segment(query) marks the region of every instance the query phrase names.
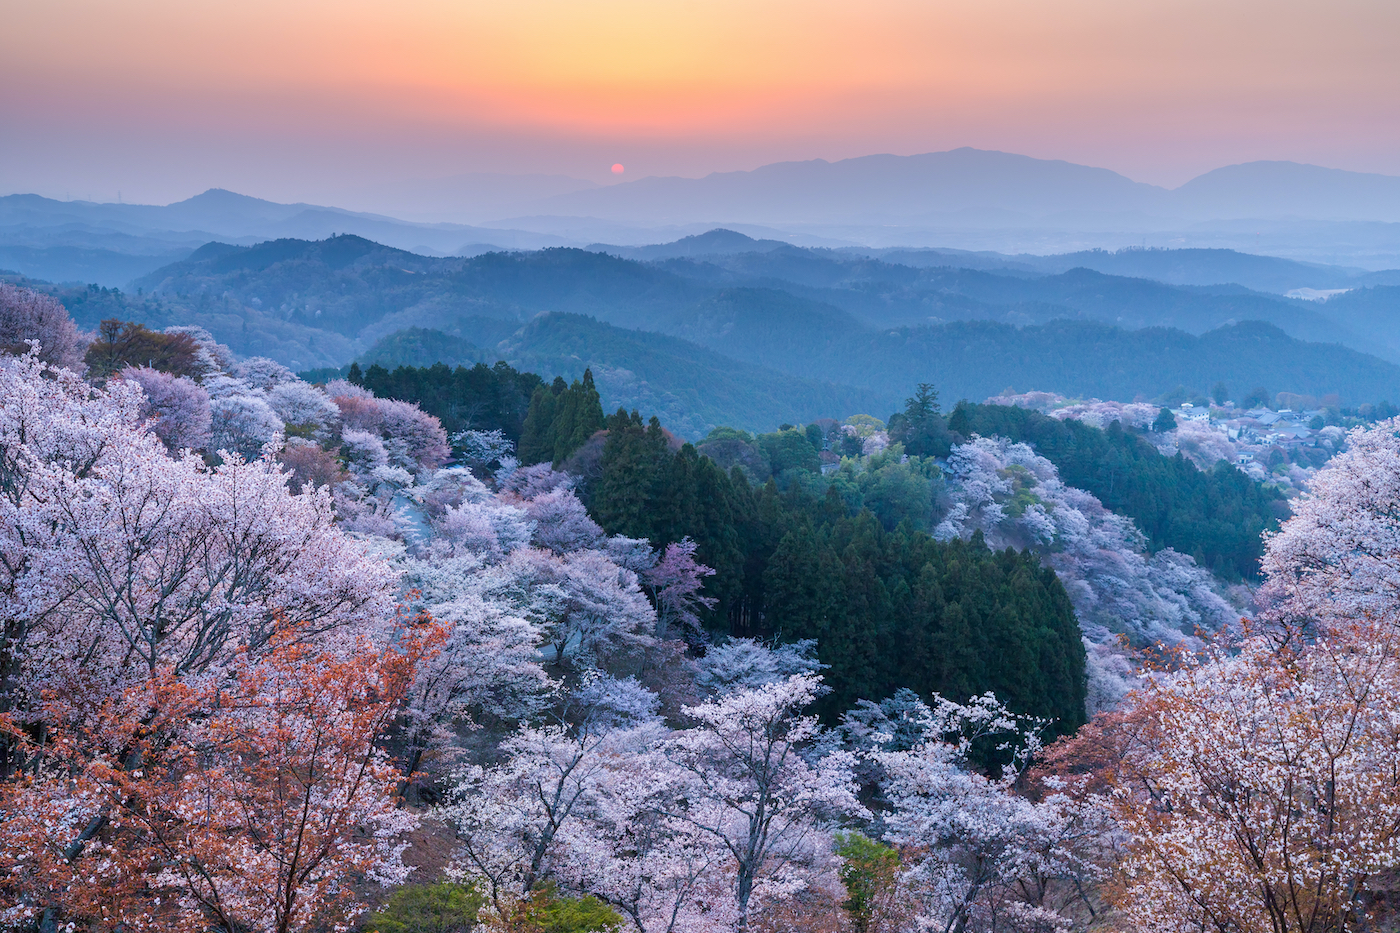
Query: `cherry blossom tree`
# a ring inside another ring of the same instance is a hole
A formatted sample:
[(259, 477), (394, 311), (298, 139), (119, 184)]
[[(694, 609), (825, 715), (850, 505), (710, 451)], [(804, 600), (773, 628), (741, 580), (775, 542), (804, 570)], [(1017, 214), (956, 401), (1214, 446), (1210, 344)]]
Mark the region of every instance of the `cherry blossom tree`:
[(376, 398), (370, 391), (341, 380), (334, 380), (326, 385), (325, 392), (340, 411), (340, 418), (346, 428), (370, 433), (382, 438), (390, 464), (414, 473), (433, 470), (447, 461), (451, 452), (446, 434), (437, 418), (422, 411), (416, 404), (397, 400)]
[(321, 442), (330, 440), (339, 424), (340, 410), (322, 391), (300, 380), (280, 382), (267, 391), (267, 401), (270, 408), (285, 423), (287, 433), (292, 433)]
[(505, 437), (500, 429), (487, 432), (474, 430), (463, 430), (451, 436), (451, 443), (460, 453), (462, 461), (469, 465), (473, 465), (485, 472), (493, 473), (497, 480), (508, 478), (520, 464), (515, 455), (515, 444)]
[(714, 575), (715, 571), (697, 561), (695, 555), (698, 545), (687, 537), (669, 545), (656, 565), (643, 573), (643, 578), (657, 608), (657, 636), (663, 638), (678, 634), (691, 641), (701, 638), (702, 626), (699, 611), (713, 609), (717, 600), (702, 595), (705, 578)]
[(1140, 402), (1128, 403), (1096, 399), (1071, 399), (1055, 393), (1038, 391), (1019, 394), (1004, 394), (986, 399), (986, 404), (998, 404), (1040, 411), (1059, 420), (1078, 420), (1097, 428), (1104, 429), (1115, 420), (1123, 425), (1144, 429), (1151, 425), (1161, 410), (1158, 406)]
[(568, 473), (554, 470), (549, 464), (542, 463), (521, 468), (510, 475), (503, 485), (504, 491), (522, 500), (532, 499), (562, 487), (573, 489), (576, 479)]
[(1176, 448), (1203, 471), (1211, 469), (1220, 461), (1234, 462), (1237, 455), (1235, 448), (1224, 429), (1215, 427), (1208, 421), (1187, 420), (1179, 424), (1175, 432)]
[(1327, 635), (1312, 642), (1248, 635), (1238, 645), (1217, 647), (1185, 661), (1180, 671), (1151, 680), (1118, 730), (1130, 727), (1115, 763), (1114, 815), (1129, 837), (1116, 900), (1137, 928), (1147, 933), (1187, 928), (1236, 933), (1318, 933), (1369, 928), (1374, 879), (1400, 866), (1400, 724), (1393, 713), (1400, 686), (1400, 636), (1389, 619), (1346, 622), (1332, 618)]
[[(152, 459), (166, 457), (158, 442), (141, 428), (142, 394), (137, 386), (117, 381), (104, 390), (93, 389), (72, 371), (51, 368), (32, 353), (0, 362), (0, 712), (23, 706), (29, 680), (43, 665), (35, 664), (37, 645), (51, 641), (68, 626), (59, 607), (66, 592), (47, 575), (71, 562), (75, 550), (74, 529), (66, 522), (65, 507), (79, 478), (107, 470), (123, 450), (145, 451)], [(12, 756), (0, 755), (0, 777), (11, 775), (14, 765)], [(0, 743), (0, 754), (11, 747)]]
[(197, 927), (286, 933), (343, 924), (363, 908), (351, 882), (363, 879), (399, 884), (406, 876), (399, 837), (417, 823), (410, 813), (395, 807), (390, 791), (397, 774), (376, 745), (390, 724), (420, 659), (438, 636), (432, 627), (405, 633), (390, 648), (361, 639), (334, 651), (322, 640), (291, 628), (281, 629), (265, 653), (239, 655), (222, 680), (189, 681), (167, 667), (131, 684), (120, 694), (95, 703), (78, 682), (45, 696), (46, 742), (28, 747), (27, 780), (0, 785), (0, 810), (8, 816), (0, 844), (5, 886), (18, 904), (17, 915), (46, 911), (50, 919), (100, 922), (107, 927), (178, 931)]
[[(868, 732), (877, 749), (872, 756), (880, 768), (884, 792), (892, 808), (885, 821), (890, 839), (920, 855), (904, 876), (904, 893), (918, 904), (918, 926), (948, 933), (1060, 929), (1065, 925), (1062, 910), (1068, 901), (1086, 902), (1084, 887), (1104, 876), (1101, 843), (1109, 829), (1106, 811), (1098, 800), (1077, 798), (1056, 790), (1037, 803), (1016, 792), (1016, 783), (1040, 746), (1038, 736), (1045, 723), (1014, 716), (989, 693), (961, 705), (938, 697), (932, 707), (916, 700), (902, 705), (898, 723), (878, 716), (879, 731)], [(977, 745), (991, 745), (1011, 758), (996, 776), (983, 775), (968, 758)]]
[(587, 721), (574, 725), (525, 726), (502, 743), (499, 750), (508, 760), (493, 768), (469, 767), (463, 771), (444, 814), (456, 825), (460, 844), (455, 870), (460, 876), (480, 879), (498, 908), (527, 893), (541, 880), (556, 871), (566, 839), (560, 835), (570, 824), (586, 817), (610, 762), (655, 742), (655, 724), (632, 724), (631, 728), (611, 728), (616, 723)]
[(948, 462), (949, 507), (933, 534), (941, 539), (968, 538), (979, 530), (992, 548), (1031, 548), (1056, 572), (1074, 605), (1089, 651), (1089, 693), (1096, 700), (1091, 713), (1112, 704), (1134, 685), (1121, 660), (1120, 636), (1125, 636), (1133, 647), (1191, 642), (1196, 631), (1212, 632), (1227, 629), (1240, 615), (1220, 594), (1216, 580), (1190, 557), (1167, 548), (1148, 555), (1147, 541), (1130, 519), (1110, 512), (1090, 493), (1064, 485), (1054, 465), (1027, 446), (999, 438), (979, 438), (954, 448)]
[(290, 438), (276, 457), (289, 476), (288, 485), (292, 492), (299, 493), (308, 488), (335, 487), (349, 478), (334, 451), (328, 450), (311, 441), (299, 438)]
[(604, 552), (585, 550), (559, 555), (531, 548), (512, 552), (502, 564), (492, 595), (510, 602), (539, 624), (556, 663), (592, 666), (600, 655), (630, 647), (641, 647), (650, 643), (650, 633), (655, 627), (655, 612), (638, 585), (637, 574), (613, 563)]
[(376, 403), (380, 411), (384, 436), (391, 463), (412, 471), (431, 470), (445, 463), (450, 458), (450, 449), (445, 432), (437, 418), (424, 412), (414, 403), (378, 398)]
[(455, 726), (473, 726), (483, 714), (493, 720), (516, 721), (531, 719), (543, 711), (558, 689), (541, 665), (537, 649), (541, 640), (540, 627), (504, 602), (484, 597), (480, 591), (481, 563), (469, 556), (429, 560), (409, 559), (402, 563), (405, 585), (417, 598), (416, 606), (447, 629), (441, 649), (422, 664), (408, 694), (401, 733), (404, 749), (403, 769), (413, 789), (423, 780), (415, 775), (428, 764), (439, 770), (449, 762)]
[(90, 335), (85, 339), (62, 304), (50, 296), (6, 283), (0, 283), (0, 347), (11, 353), (25, 353), (29, 351), (29, 341), (37, 342), (39, 359), (56, 366), (78, 371), (84, 370), (83, 358)]
[(573, 551), (598, 548), (604, 541), (604, 532), (588, 515), (586, 509), (571, 488), (560, 487), (524, 500), (521, 504), (529, 518), (535, 524), (534, 543), (561, 555)]
[(265, 357), (249, 357), (233, 364), (228, 368), (229, 374), (238, 379), (251, 388), (262, 393), (270, 393), (276, 386), (301, 382), (298, 378), (287, 366)]
[(334, 380), (326, 384), (325, 391), (340, 410), (345, 427), (379, 434), (383, 426), (382, 412), (373, 393), (363, 388), (342, 380)]
[(141, 414), (153, 419), (151, 429), (166, 445), (169, 450), (177, 452), (186, 449), (199, 451), (207, 448), (212, 439), (210, 402), (208, 392), (188, 377), (179, 377), (147, 367), (128, 367), (119, 374), (121, 379), (138, 384), (146, 398)]
[(815, 659), (816, 641), (811, 639), (771, 646), (749, 638), (730, 638), (708, 648), (703, 657), (694, 661), (696, 685), (707, 692), (716, 694), (762, 686), (800, 674), (815, 674), (823, 666)]
[(1394, 420), (1350, 432), (1346, 449), (1315, 474), (1310, 482), (1311, 496), (1294, 503), (1295, 513), (1276, 533), (1268, 536), (1262, 566), (1266, 581), (1260, 595), (1271, 620), (1312, 627), (1355, 618), (1361, 615), (1392, 616), (1400, 601), (1400, 422)]
[(235, 357), (227, 345), (219, 344), (207, 329), (194, 325), (178, 325), (165, 328), (163, 333), (173, 335), (186, 334), (197, 346), (193, 377), (203, 380), (214, 375), (228, 373), (235, 365)]
[(216, 451), (224, 451), (247, 460), (259, 458), (268, 446), (279, 444), (283, 437), (284, 423), (260, 395), (236, 393), (211, 395), (210, 405), (212, 438), (209, 446)]
[(214, 470), (192, 455), (172, 457), (142, 425), (140, 387), (119, 379), (100, 391), (29, 356), (0, 363), (0, 447), (5, 453), (0, 475), (0, 554), (4, 555), (5, 636), (0, 648), (5, 703), (38, 696), (52, 680), (81, 669), (89, 678), (100, 671), (109, 689), (118, 689), (128, 673), (170, 667), (179, 675), (194, 674), (226, 662), (238, 645), (256, 650), (266, 644), (281, 620), (316, 631), (370, 631), (392, 616), (392, 576), (335, 527), (329, 496), (323, 492), (293, 496), (275, 462), (230, 460)]
[[(234, 455), (212, 470), (194, 455), (172, 456), (145, 425), (145, 395), (136, 380), (117, 379), (97, 390), (68, 370), (50, 369), (33, 353), (0, 362), (0, 588), (5, 622), (0, 638), (0, 714), (10, 723), (0, 744), (7, 877), (33, 880), (29, 904), (104, 917), (128, 910), (141, 928), (189, 929), (183, 910), (230, 917), (228, 929), (301, 929), (347, 890), (348, 876), (394, 862), (381, 847), (346, 849), (349, 840), (399, 820), (382, 798), (385, 762), (374, 748), (420, 661), (399, 658), (416, 635), (391, 639), (393, 576), (337, 528), (325, 490), (293, 496), (274, 460), (243, 461)], [(297, 826), (281, 820), (299, 791)], [(47, 857), (55, 871), (25, 875)]]
[(669, 816), (718, 842), (726, 852), (725, 867), (732, 881), (731, 893), (736, 929), (746, 929), (753, 914), (766, 900), (781, 898), (805, 887), (813, 877), (836, 869), (830, 846), (830, 821), (861, 813), (852, 782), (853, 756), (834, 750), (809, 762), (803, 751), (820, 735), (817, 721), (801, 713), (817, 696), (821, 688), (819, 676), (799, 674), (755, 688), (737, 691), (684, 710), (694, 726), (676, 733), (666, 745), (666, 755), (689, 779), (683, 800)]
[(688, 786), (686, 773), (674, 767), (655, 741), (632, 748), (625, 759), (613, 759), (598, 780), (587, 818), (565, 828), (563, 835), (566, 856), (558, 867), (572, 888), (593, 894), (619, 910), (640, 933), (704, 933), (732, 930), (738, 919), (728, 868), (729, 854), (717, 837), (689, 821), (671, 815)]

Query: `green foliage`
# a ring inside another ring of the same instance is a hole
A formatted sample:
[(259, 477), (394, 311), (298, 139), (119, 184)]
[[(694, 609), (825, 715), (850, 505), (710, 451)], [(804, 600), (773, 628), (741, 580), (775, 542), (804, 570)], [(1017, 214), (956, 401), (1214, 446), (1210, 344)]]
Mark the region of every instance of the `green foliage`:
[(809, 508), (807, 520), (792, 521), (769, 560), (764, 574), (764, 612), (759, 634), (794, 639), (815, 638), (831, 692), (817, 704), (823, 715), (834, 716), (860, 699), (886, 698), (902, 686), (926, 696), (935, 692), (961, 701), (991, 690), (1015, 711), (1053, 719), (1057, 733), (1068, 734), (1084, 722), (1085, 656), (1074, 611), (1059, 580), (1029, 552), (991, 552), (980, 539), (939, 543), (924, 533), (903, 528), (887, 533), (871, 513), (836, 517)]
[(1153, 431), (1161, 433), (1168, 432), (1176, 429), (1178, 425), (1173, 411), (1169, 408), (1164, 406), (1160, 410), (1151, 427)]
[(855, 831), (839, 832), (835, 835), (835, 853), (844, 861), (838, 873), (849, 896), (842, 906), (850, 915), (855, 933), (870, 933), (880, 907), (895, 891), (901, 866), (899, 854), (895, 849)]
[[(358, 359), (365, 365), (379, 364), (387, 368), (402, 366), (426, 368), (441, 363), (451, 368), (461, 365), (470, 366), (476, 363), (494, 361), (495, 355), (475, 345), (470, 341), (438, 330), (415, 327), (397, 331), (382, 338)], [(505, 326), (497, 329), (511, 328), (510, 322), (502, 322)]]
[(759, 435), (757, 442), (765, 456), (773, 475), (778, 475), (788, 470), (805, 470), (814, 472), (819, 470), (818, 448), (814, 446), (805, 432), (790, 428), (777, 432)]
[(929, 383), (921, 383), (917, 386), (915, 395), (907, 399), (904, 410), (891, 417), (888, 430), (892, 440), (900, 443), (911, 456), (947, 457), (951, 451), (953, 439), (941, 414), (937, 391)]
[(85, 359), (90, 375), (96, 378), (106, 378), (128, 366), (141, 367), (146, 366), (180, 376), (194, 376), (199, 345), (188, 334), (166, 334), (153, 331), (138, 323), (108, 319), (101, 322), (97, 339), (88, 348)]
[(827, 480), (838, 492), (851, 510), (869, 509), (888, 531), (904, 522), (918, 530), (929, 530), (933, 515), (934, 497), (942, 482), (942, 472), (931, 458), (912, 457), (903, 463), (903, 446), (897, 443), (869, 458), (861, 470), (842, 469), (830, 475)]
[(1216, 383), (1211, 392), (1212, 401), (1218, 406), (1223, 406), (1230, 398), (1230, 394), (1227, 385), (1222, 381)]
[(526, 925), (539, 933), (596, 933), (621, 931), (624, 923), (622, 916), (594, 896), (577, 897), (561, 896), (549, 887), (542, 887), (533, 893), (526, 912)]
[(762, 483), (772, 475), (767, 458), (759, 448), (753, 436), (747, 432), (728, 427), (719, 427), (710, 432), (697, 448), (700, 453), (713, 461), (726, 472), (736, 468), (740, 469), (750, 483)]
[[(659, 422), (644, 423), (638, 414), (619, 412), (609, 418), (600, 474), (585, 490), (591, 514), (610, 533), (649, 538), (658, 547), (689, 535), (697, 541), (699, 559), (716, 570), (705, 591), (719, 601), (706, 623), (736, 635), (789, 639), (816, 638), (832, 692), (820, 702), (819, 712), (831, 718), (858, 699), (883, 699), (901, 687), (963, 699), (992, 689), (1017, 712), (1055, 719), (1059, 729), (1069, 730), (1084, 721), (1084, 651), (1072, 608), (1057, 578), (1030, 554), (993, 553), (980, 541), (939, 543), (914, 524), (927, 525), (937, 467), (920, 457), (901, 464), (902, 451), (896, 444), (861, 474), (838, 472), (839, 480), (820, 493), (821, 478), (798, 471), (785, 492), (772, 481), (755, 489), (738, 468), (727, 476), (688, 444), (675, 452)], [(890, 531), (865, 502), (884, 510)], [(740, 441), (737, 432), (718, 436), (716, 442)], [(785, 432), (811, 450), (803, 432)]]
[(348, 367), (319, 367), (302, 371), (297, 374), (299, 378), (308, 383), (322, 385), (333, 380), (347, 378), (349, 369)]
[(493, 367), (480, 363), (470, 368), (459, 366), (452, 370), (440, 362), (425, 368), (399, 367), (391, 371), (382, 366), (372, 365), (361, 374), (359, 364), (352, 364), (347, 377), (352, 383), (362, 385), (380, 397), (415, 402), (425, 411), (439, 418), (448, 434), (467, 429), (487, 431), (500, 430), (511, 440), (519, 442), (532, 393), (542, 384), (538, 375), (518, 371), (504, 362), (497, 362)]
[(450, 883), (405, 886), (395, 891), (381, 909), (372, 914), (363, 924), (362, 929), (367, 933), (469, 933), (476, 925), (479, 912), (486, 902), (475, 886)]
[(660, 547), (689, 536), (697, 543), (697, 559), (718, 572), (706, 584), (707, 594), (724, 600), (738, 592), (745, 558), (739, 547), (733, 482), (712, 460), (699, 454), (693, 445), (683, 444), (676, 450), (673, 440), (655, 417), (644, 423), (639, 414), (620, 410), (606, 420), (607, 431), (598, 478), (585, 490), (590, 513), (608, 533), (647, 538)]
[(886, 423), (875, 417), (867, 414), (856, 414), (850, 416), (845, 419), (844, 424), (852, 426), (860, 429), (868, 429), (867, 431), (863, 431), (861, 436), (865, 436), (869, 433), (886, 429)]
[(1271, 393), (1265, 387), (1259, 386), (1250, 391), (1244, 398), (1241, 404), (1244, 409), (1249, 409), (1267, 407), (1271, 404), (1272, 397)]
[(531, 397), (528, 412), (522, 426), (518, 453), (523, 464), (550, 462), (558, 466), (605, 425), (600, 397), (594, 383), (591, 370), (585, 370), (583, 379), (566, 386), (562, 377), (557, 377), (551, 386), (539, 386)]
[(1074, 420), (1057, 420), (1035, 411), (1007, 406), (960, 403), (950, 417), (949, 428), (960, 435), (1002, 436), (1031, 444), (1037, 452), (1055, 464), (1065, 484), (1092, 492), (1108, 509), (1132, 518), (1154, 549), (1170, 547), (1195, 557), (1200, 564), (1229, 579), (1257, 577), (1264, 531), (1274, 529), (1288, 513), (1286, 501), (1276, 488), (1256, 483), (1233, 466), (1223, 462), (1203, 473), (1182, 455), (1166, 458), (1145, 439), (1114, 422), (1103, 431)]

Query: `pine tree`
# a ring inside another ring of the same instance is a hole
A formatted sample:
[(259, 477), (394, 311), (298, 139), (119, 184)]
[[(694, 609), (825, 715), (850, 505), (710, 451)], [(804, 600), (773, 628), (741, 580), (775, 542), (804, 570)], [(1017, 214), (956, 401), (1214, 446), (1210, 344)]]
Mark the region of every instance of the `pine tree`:
[(565, 391), (563, 379), (556, 377), (552, 386), (540, 386), (532, 395), (528, 412), (522, 429), (518, 452), (521, 462), (526, 465), (553, 460), (555, 444), (554, 425), (559, 404), (558, 398)]
[(586, 368), (582, 381), (576, 381), (565, 391), (559, 394), (558, 405), (552, 427), (554, 443), (552, 459), (556, 467), (582, 446), (598, 431), (604, 429), (604, 418), (599, 394), (595, 386), (591, 370)]

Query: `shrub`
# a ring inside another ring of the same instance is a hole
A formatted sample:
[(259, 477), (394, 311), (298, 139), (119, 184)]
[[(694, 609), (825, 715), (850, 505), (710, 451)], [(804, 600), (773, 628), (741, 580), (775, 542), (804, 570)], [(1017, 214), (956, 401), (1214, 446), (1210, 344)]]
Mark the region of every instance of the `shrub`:
[(381, 909), (368, 918), (364, 925), (365, 933), (467, 933), (475, 927), (484, 899), (474, 886), (451, 883), (406, 886), (396, 891)]

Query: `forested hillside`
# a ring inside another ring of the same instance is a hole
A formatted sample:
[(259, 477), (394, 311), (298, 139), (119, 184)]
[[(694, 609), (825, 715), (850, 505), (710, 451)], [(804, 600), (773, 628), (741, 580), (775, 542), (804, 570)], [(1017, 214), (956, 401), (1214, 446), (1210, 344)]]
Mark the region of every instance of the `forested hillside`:
[[(684, 341), (656, 334), (620, 329), (580, 315), (547, 314), (522, 326), (497, 320), (473, 319), (472, 330), (493, 351), (480, 351), (478, 358), (487, 361), (510, 360), (513, 367), (577, 379), (589, 368), (608, 407), (636, 408), (662, 418), (672, 431), (696, 440), (719, 425), (734, 425), (759, 431), (787, 421), (805, 422), (833, 412), (844, 414), (885, 409), (894, 403), (887, 395), (821, 380), (796, 377), (737, 361)], [(442, 354), (449, 357), (465, 354), (465, 342), (440, 332), (417, 330), (384, 338), (359, 360), (365, 370), (376, 364), (388, 369), (432, 357), (431, 347), (443, 347)], [(335, 378), (346, 369), (309, 371), (311, 379)], [(395, 349), (405, 344), (412, 344), (408, 353)]]
[(1047, 275), (1030, 264), (988, 269), (922, 266), (913, 260), (754, 242), (723, 230), (665, 250), (617, 256), (598, 251), (559, 249), (448, 258), (422, 257), (347, 235), (321, 241), (279, 240), (247, 247), (212, 244), (134, 284), (136, 295), (98, 289), (54, 288), (85, 328), (111, 316), (157, 328), (197, 323), (242, 355), (267, 355), (301, 371), (346, 365), (508, 362), (518, 369), (557, 373), (573, 380), (590, 366), (609, 406), (635, 407), (694, 440), (723, 423), (760, 430), (813, 417), (891, 411), (916, 383), (933, 382), (950, 398), (983, 399), (1008, 387), (1112, 398), (1159, 397), (1181, 386), (1202, 394), (1221, 381), (1241, 393), (1254, 386), (1315, 397), (1337, 395), (1350, 405), (1400, 398), (1400, 367), (1365, 354), (1400, 356), (1400, 332), (1390, 331), (1391, 290), (1378, 285), (1322, 303), (1286, 299), (1233, 285), (1181, 286), (1078, 269)]
[(1256, 577), (1263, 551), (1262, 532), (1274, 530), (1289, 513), (1285, 498), (1275, 489), (1255, 482), (1229, 463), (1221, 463), (1203, 473), (1181, 454), (1168, 459), (1142, 437), (1115, 422), (1103, 431), (1074, 420), (1058, 420), (1030, 410), (1008, 406), (960, 403), (949, 416), (949, 430), (963, 436), (1001, 437), (1027, 443), (1056, 466), (1065, 483), (1094, 493), (1108, 508), (1132, 518), (1156, 550), (1166, 546), (1193, 556), (1199, 564), (1229, 578)]
[[(93, 340), (49, 297), (0, 284), (0, 442), (7, 615), (0, 648), (0, 928), (17, 930), (424, 930), (424, 924), (507, 933), (730, 933), (862, 929), (1024, 933), (1008, 916), (1067, 930), (1087, 916), (1197, 925), (1218, 900), (1174, 899), (1169, 880), (1190, 876), (1195, 891), (1221, 880), (1194, 857), (1203, 850), (1229, 867), (1231, 909), (1252, 910), (1297, 874), (1260, 879), (1239, 832), (1264, 827), (1302, 857), (1351, 845), (1331, 818), (1381, 839), (1398, 792), (1387, 783), (1400, 674), (1385, 586), (1398, 453), (1395, 423), (1358, 430), (1264, 549), (1258, 634), (1231, 635), (1242, 604), (1173, 537), (1193, 534), (1223, 568), (1247, 545), (1220, 525), (1264, 528), (1278, 500), (1222, 466), (1207, 472), (1158, 453), (1115, 421), (1104, 431), (1019, 410), (961, 404), (945, 419), (932, 386), (920, 385), (887, 424), (869, 415), (815, 419), (759, 434), (722, 426), (694, 446), (635, 410), (606, 414), (591, 370), (570, 381), (496, 366), (360, 369), (313, 386), (270, 358), (239, 358), (204, 330), (108, 320)], [(1317, 888), (1332, 904), (1370, 897), (1383, 852)], [(1137, 649), (1173, 648), (1176, 667), (1143, 679)], [(1276, 831), (1279, 788), (1306, 788), (1288, 813), (1305, 827)], [(1210, 806), (1160, 808), (1160, 787)], [(1322, 758), (1321, 771), (1280, 753), (1301, 747)], [(1208, 781), (1180, 760), (1211, 762)]]

